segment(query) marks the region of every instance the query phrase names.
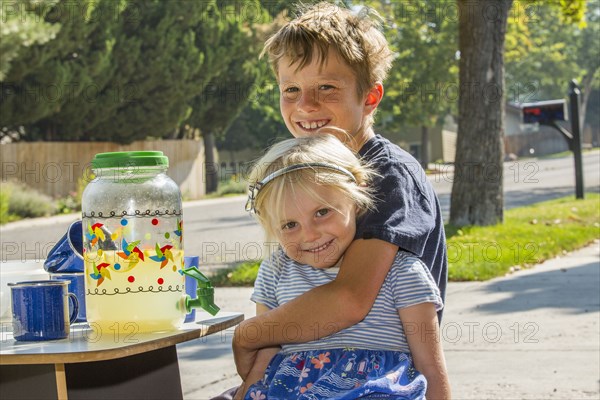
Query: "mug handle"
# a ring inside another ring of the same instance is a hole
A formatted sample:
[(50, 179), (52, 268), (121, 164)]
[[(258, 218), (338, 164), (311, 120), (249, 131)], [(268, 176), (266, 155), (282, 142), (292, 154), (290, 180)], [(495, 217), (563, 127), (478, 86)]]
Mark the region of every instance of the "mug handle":
[(70, 319), (70, 324), (74, 323), (78, 316), (79, 308), (79, 303), (77, 298), (75, 294), (73, 293), (68, 293), (68, 295), (73, 305), (73, 309), (70, 316), (69, 321)]

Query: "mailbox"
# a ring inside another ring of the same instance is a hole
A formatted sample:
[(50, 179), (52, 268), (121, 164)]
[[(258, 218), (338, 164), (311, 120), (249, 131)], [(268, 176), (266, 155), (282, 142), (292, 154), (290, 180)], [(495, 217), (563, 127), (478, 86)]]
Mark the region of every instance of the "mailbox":
[(559, 100), (552, 100), (521, 104), (523, 123), (527, 124), (536, 123), (549, 123), (553, 121), (567, 121), (566, 102), (563, 98)]

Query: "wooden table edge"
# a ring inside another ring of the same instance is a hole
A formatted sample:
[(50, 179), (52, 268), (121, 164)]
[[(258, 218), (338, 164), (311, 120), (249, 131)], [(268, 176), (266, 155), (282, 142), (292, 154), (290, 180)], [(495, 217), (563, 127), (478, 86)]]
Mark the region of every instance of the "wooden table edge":
[(187, 330), (183, 330), (178, 334), (164, 338), (159, 338), (152, 340), (111, 349), (94, 350), (69, 353), (56, 353), (46, 354), (42, 353), (32, 354), (6, 354), (0, 355), (0, 365), (52, 364), (64, 364), (101, 361), (126, 357), (167, 347), (213, 334), (236, 325), (244, 320), (244, 314), (241, 313), (233, 318), (212, 324), (208, 323), (202, 326), (202, 321), (198, 321), (197, 324), (201, 325), (201, 329)]

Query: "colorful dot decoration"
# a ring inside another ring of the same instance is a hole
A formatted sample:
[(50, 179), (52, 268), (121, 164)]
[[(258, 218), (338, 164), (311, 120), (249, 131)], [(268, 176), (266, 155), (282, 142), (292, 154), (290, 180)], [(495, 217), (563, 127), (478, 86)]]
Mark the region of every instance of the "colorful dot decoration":
[(120, 271), (121, 265), (119, 263), (115, 263), (117, 264), (114, 264), (114, 269), (118, 271), (119, 269)]
[(121, 219), (120, 223), (122, 226), (126, 226), (128, 223), (128, 221), (127, 220), (123, 218), (124, 219)]
[(153, 218), (151, 222), (152, 224), (153, 225), (158, 225), (159, 222), (158, 219), (154, 218), (154, 220)]
[(144, 236), (146, 240), (150, 240), (152, 237), (151, 233), (146, 233)]
[(129, 276), (128, 278), (128, 282), (133, 283), (135, 280), (136, 279), (132, 276)]
[(161, 285), (164, 283), (164, 279), (163, 278), (159, 278), (157, 281), (158, 284)]
[(165, 238), (168, 239), (170, 238), (170, 233), (168, 232), (167, 231), (164, 235)]
[(177, 271), (177, 268), (174, 264), (172, 268), (172, 269), (174, 272)]

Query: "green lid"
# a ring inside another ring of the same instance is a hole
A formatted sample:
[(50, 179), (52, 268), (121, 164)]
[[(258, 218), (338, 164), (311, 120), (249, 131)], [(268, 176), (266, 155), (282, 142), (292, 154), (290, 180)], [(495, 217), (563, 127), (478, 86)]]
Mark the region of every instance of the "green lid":
[(92, 168), (109, 168), (135, 166), (160, 166), (169, 167), (168, 157), (164, 156), (163, 151), (132, 151), (128, 152), (115, 152), (97, 153), (92, 161)]

